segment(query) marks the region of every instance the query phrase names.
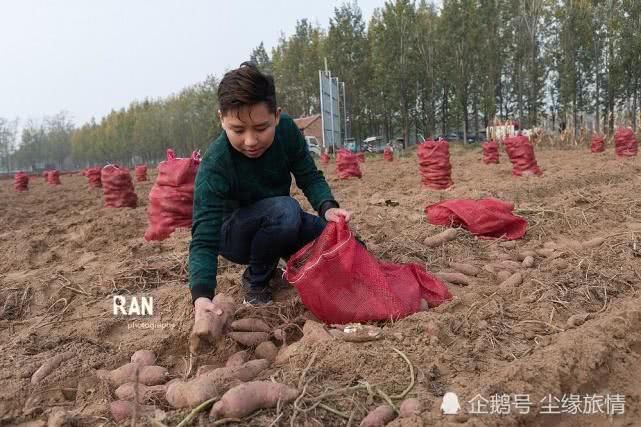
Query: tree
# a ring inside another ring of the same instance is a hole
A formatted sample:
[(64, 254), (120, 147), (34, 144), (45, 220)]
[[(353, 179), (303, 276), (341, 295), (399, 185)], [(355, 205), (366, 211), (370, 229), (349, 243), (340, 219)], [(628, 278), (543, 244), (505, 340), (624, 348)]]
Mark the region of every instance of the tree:
[(266, 74), (271, 75), (273, 74), (273, 69), (272, 62), (266, 50), (265, 50), (263, 42), (261, 40), (260, 45), (253, 49), (250, 55), (250, 60), (256, 64), (260, 71)]

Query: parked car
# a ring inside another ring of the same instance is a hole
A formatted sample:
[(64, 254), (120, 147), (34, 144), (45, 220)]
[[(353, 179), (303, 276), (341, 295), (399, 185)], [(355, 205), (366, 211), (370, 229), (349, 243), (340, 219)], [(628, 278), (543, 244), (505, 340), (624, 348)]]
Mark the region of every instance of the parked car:
[(314, 136), (305, 136), (305, 137), (309, 151), (313, 158), (314, 157), (320, 157), (321, 153), (321, 150), (317, 140)]

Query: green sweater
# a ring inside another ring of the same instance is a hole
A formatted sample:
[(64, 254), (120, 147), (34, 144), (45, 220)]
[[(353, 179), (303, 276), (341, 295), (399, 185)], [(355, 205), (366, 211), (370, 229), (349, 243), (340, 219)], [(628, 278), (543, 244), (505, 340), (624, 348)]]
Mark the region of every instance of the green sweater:
[(215, 294), (221, 227), (225, 218), (238, 208), (248, 206), (264, 198), (290, 195), (291, 173), (294, 177), (297, 185), (301, 189), (312, 206), (322, 217), (328, 208), (338, 206), (322, 173), (317, 169), (308, 149), (306, 141), (291, 117), (281, 114), (279, 123), (276, 128), (273, 144), (261, 157), (253, 159), (245, 156), (233, 148), (224, 132), (210, 145), (202, 159), (195, 181), (192, 227), (192, 237), (189, 254), (189, 271), (192, 300), (201, 297), (212, 298)]

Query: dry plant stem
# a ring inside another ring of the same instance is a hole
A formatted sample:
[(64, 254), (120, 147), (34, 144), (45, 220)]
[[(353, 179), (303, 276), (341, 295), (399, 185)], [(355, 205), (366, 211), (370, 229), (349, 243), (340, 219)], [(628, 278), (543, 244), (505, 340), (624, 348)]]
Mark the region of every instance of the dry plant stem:
[(407, 394), (411, 391), (414, 386), (415, 382), (414, 375), (414, 369), (412, 364), (406, 355), (402, 352), (395, 348), (391, 348), (402, 357), (409, 367), (410, 373), (410, 383), (406, 389), (399, 395), (392, 396), (392, 398), (397, 399), (404, 399)]
[[(219, 397), (214, 397), (202, 403), (193, 409), (176, 427), (182, 427), (186, 426), (191, 423), (191, 422), (198, 414), (200, 412), (209, 405), (215, 402)], [(222, 419), (218, 421), (223, 421), (226, 419)], [(235, 422), (239, 422), (239, 420)]]

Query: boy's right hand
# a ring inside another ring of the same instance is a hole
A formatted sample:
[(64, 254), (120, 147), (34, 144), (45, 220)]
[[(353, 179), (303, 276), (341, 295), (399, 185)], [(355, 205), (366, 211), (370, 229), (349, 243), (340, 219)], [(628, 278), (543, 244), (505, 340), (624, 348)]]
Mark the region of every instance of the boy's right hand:
[(218, 341), (223, 335), (227, 333), (233, 318), (235, 306), (233, 299), (221, 293), (215, 296), (213, 300), (202, 297), (195, 300), (194, 305), (194, 325), (190, 337), (190, 353), (196, 354), (200, 345), (203, 340), (210, 343)]

